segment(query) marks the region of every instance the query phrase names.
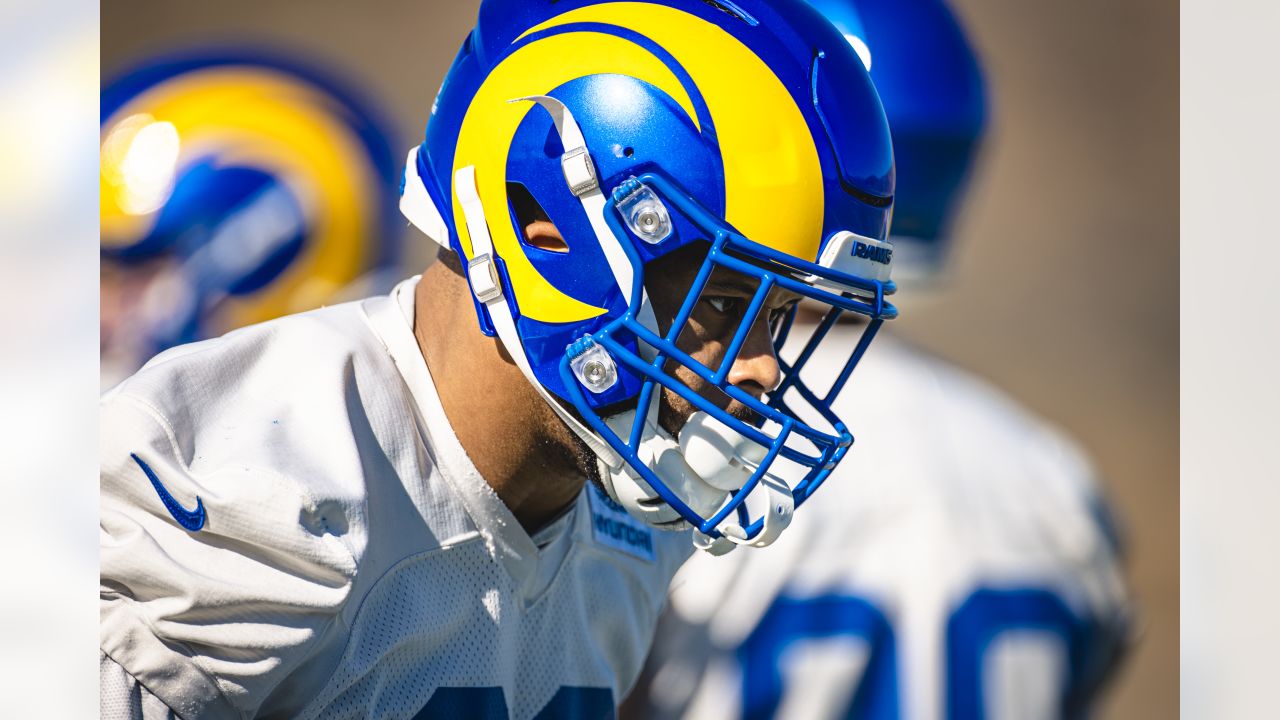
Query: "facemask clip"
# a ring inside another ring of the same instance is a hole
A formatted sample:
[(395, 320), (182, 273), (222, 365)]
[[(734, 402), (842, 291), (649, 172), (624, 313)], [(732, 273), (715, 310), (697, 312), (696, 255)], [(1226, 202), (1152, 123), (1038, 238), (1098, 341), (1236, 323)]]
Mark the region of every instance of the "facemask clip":
[(603, 393), (617, 383), (617, 370), (615, 362), (608, 352), (588, 337), (584, 337), (569, 346), (570, 367), (575, 376), (582, 385), (595, 394)]
[(669, 212), (657, 194), (651, 188), (631, 177), (615, 191), (616, 204), (628, 228), (643, 241), (649, 244), (656, 244), (668, 238), (672, 231), (672, 223)]

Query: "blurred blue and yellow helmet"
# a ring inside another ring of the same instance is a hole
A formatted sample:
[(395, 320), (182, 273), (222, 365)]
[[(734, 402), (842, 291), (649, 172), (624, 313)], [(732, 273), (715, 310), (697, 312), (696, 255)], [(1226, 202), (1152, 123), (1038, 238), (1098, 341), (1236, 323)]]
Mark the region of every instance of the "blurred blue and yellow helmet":
[(977, 56), (960, 23), (943, 0), (809, 0), (837, 27), (864, 60), (886, 110), (892, 135), (897, 169), (897, 186), (892, 236), (895, 247), (899, 282), (934, 279), (945, 267), (956, 217), (963, 202), (975, 162), (985, 136), (988, 112), (986, 84)]
[[(355, 280), (394, 266), (398, 257), (395, 200), (398, 171), (381, 122), (369, 105), (308, 65), (248, 52), (187, 53), (145, 62), (105, 85), (101, 98), (101, 248), (104, 271), (104, 311), (118, 312), (116, 336), (131, 336), (141, 343), (141, 360), (172, 345), (214, 335), (233, 328), (321, 305)], [(138, 297), (147, 302), (123, 307), (106, 293), (126, 293), (108, 274), (158, 266), (165, 280)]]
[[(408, 155), (401, 207), (415, 225), (462, 258), (483, 332), (496, 336), (553, 408), (601, 460), (604, 488), (632, 514), (658, 526), (688, 520), (706, 546), (722, 552), (733, 544), (768, 544), (846, 452), (853, 438), (828, 406), (849, 375), (828, 379), (819, 393), (798, 379), (805, 357), (781, 363), (785, 379), (761, 400), (728, 383), (727, 374), (771, 287), (792, 290), (830, 311), (816, 343), (842, 313), (868, 318), (866, 341), (848, 349), (851, 369), (881, 322), (897, 313), (887, 301), (892, 248), (886, 240), (894, 196), (894, 162), (886, 118), (867, 73), (845, 40), (821, 15), (799, 0), (669, 0), (638, 2), (486, 0), (436, 99), (423, 143)], [(756, 295), (720, 368), (707, 368), (680, 352), (674, 343), (712, 268), (726, 268), (756, 282)], [(652, 261), (698, 243), (707, 247), (701, 271), (666, 335), (659, 334), (644, 288), (645, 269)], [(760, 418), (746, 423), (672, 378), (671, 363), (681, 364)], [(699, 409), (674, 439), (651, 421), (661, 389), (678, 394)], [(520, 207), (536, 207), (563, 235), (567, 248), (539, 248), (524, 238)], [(774, 328), (779, 347), (787, 338), (789, 322)], [(794, 472), (785, 480), (778, 469), (789, 462)], [(703, 438), (689, 440), (694, 427), (706, 429)]]

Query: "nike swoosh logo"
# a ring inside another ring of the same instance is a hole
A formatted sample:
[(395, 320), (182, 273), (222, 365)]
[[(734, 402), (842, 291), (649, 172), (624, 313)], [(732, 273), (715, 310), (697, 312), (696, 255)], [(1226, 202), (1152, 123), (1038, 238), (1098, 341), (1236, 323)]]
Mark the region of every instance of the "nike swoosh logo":
[(188, 510), (179, 503), (169, 492), (161, 482), (152, 468), (135, 454), (131, 452), (130, 457), (139, 465), (148, 478), (168, 511), (181, 526), (191, 532), (199, 532), (203, 527), (206, 520), (206, 513), (201, 499), (197, 496), (197, 504), (195, 510)]

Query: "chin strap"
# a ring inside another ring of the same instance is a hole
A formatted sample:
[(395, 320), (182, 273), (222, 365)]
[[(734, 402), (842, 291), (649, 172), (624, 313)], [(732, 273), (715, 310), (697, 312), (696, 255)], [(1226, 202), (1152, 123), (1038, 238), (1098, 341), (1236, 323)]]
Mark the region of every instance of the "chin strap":
[(454, 189), (458, 196), (472, 243), (474, 256), (467, 264), (468, 278), (476, 298), (486, 306), (498, 337), (523, 374), (558, 416), (591, 450), (600, 460), (610, 467), (625, 465), (622, 460), (605, 442), (565, 409), (543, 386), (535, 377), (520, 339), (493, 260), (494, 252), (482, 205), (476, 189), (474, 166), (465, 166), (454, 174)]
[[(504, 296), (493, 259), (495, 255), (483, 208), (476, 187), (474, 166), (468, 166), (458, 170), (454, 177), (454, 190), (458, 195), (472, 243), (474, 256), (467, 264), (468, 279), (477, 298), (488, 310), (500, 341), (521, 371), (549, 406), (598, 458), (603, 467), (612, 471), (626, 464), (605, 442), (559, 404), (534, 376)], [(418, 146), (409, 151), (406, 161), (404, 189), (400, 201), (400, 209), (413, 225), (442, 247), (450, 249), (447, 225), (427, 191), (417, 169)], [(640, 313), (654, 326), (652, 311), (647, 302)]]

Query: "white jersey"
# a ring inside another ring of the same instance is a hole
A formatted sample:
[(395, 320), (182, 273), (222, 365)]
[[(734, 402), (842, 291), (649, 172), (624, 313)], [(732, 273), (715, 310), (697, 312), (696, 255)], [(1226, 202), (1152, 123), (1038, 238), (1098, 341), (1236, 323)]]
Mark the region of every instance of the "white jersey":
[(632, 520), (590, 485), (561, 519), (531, 538), (476, 471), (448, 423), (412, 332), (414, 280), (387, 296), (295, 315), (166, 352), (105, 396), (102, 403), (101, 596), (102, 705), (103, 717), (306, 718), (609, 717), (639, 674), (672, 574), (691, 551), (689, 534), (652, 531)]
[[(694, 556), (673, 581), (670, 613), (662, 622), (643, 688), (632, 702), (646, 707), (645, 717), (726, 718), (1016, 718), (1021, 720), (1077, 716), (1127, 640), (1128, 610), (1110, 521), (1095, 490), (1092, 470), (1072, 444), (989, 387), (944, 363), (883, 335), (863, 361), (835, 408), (858, 440), (848, 456), (771, 548), (735, 552), (723, 558)], [(817, 357), (804, 376), (835, 376)]]

